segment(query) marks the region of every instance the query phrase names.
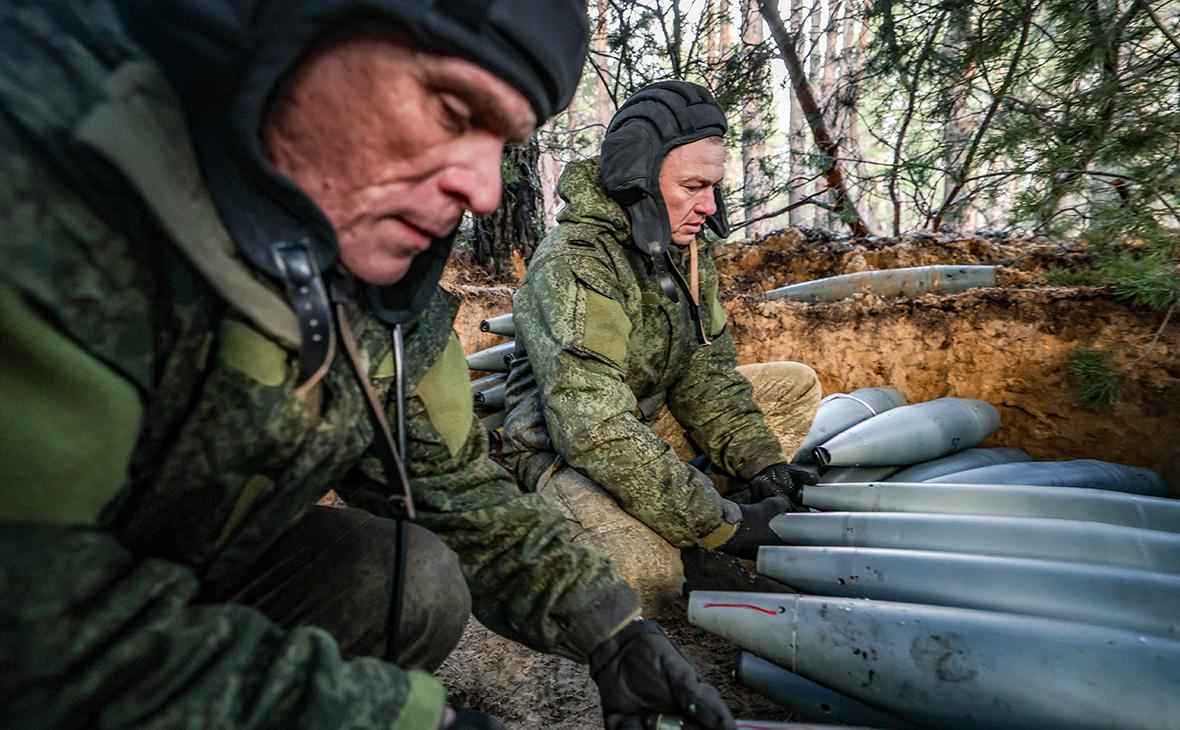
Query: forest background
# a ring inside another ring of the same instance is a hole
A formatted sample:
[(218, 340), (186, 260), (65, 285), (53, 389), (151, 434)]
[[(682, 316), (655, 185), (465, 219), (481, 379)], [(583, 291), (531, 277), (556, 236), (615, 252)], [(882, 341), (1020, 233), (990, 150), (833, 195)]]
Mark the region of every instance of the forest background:
[(1087, 248), (1091, 266), (1048, 274), (1068, 283), (1107, 283), (1123, 296), (1172, 312), (1180, 301), (1177, 232), (1180, 228), (1180, 0), (590, 0), (591, 50), (579, 89), (568, 110), (545, 125), (527, 147), (508, 149), (503, 164), (505, 195), (498, 211), (475, 220), (468, 240), (475, 260), (500, 280), (510, 281), (547, 230), (560, 206), (555, 189), (565, 163), (595, 155), (614, 110), (636, 89), (659, 79), (680, 78), (703, 84), (714, 92), (729, 118), (726, 194), (734, 239), (752, 238), (785, 226), (831, 229), (851, 237), (936, 234), (946, 231), (1037, 234)]

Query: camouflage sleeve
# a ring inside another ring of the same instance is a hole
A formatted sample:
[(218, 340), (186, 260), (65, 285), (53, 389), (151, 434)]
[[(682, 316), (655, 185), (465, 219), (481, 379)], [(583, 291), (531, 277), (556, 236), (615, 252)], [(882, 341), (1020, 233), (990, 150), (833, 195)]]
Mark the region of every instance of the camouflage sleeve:
[(0, 361), (0, 601), (0, 727), (184, 727), (196, 725), (230, 728), (316, 727), (438, 727), (444, 700), (443, 688), (431, 677), (372, 660), (343, 661), (333, 639), (318, 629), (281, 630), (258, 612), (239, 605), (193, 605), (198, 580), (177, 562), (133, 557), (108, 531), (97, 528), (104, 505), (120, 487), (139, 423), (136, 391), (35, 314), (12, 289), (0, 284), (0, 337), (6, 344)]
[(172, 562), (136, 559), (106, 531), (58, 526), (7, 523), (0, 528), (0, 656), (0, 727), (53, 728), (59, 727), (384, 728), (437, 728), (443, 713), (444, 691), (437, 681), (421, 670), (406, 671), (372, 658), (343, 660), (334, 640), (320, 629), (306, 627), (284, 632), (254, 609), (232, 604), (194, 605), (197, 581), (190, 571)]
[(473, 415), (467, 368), (458, 339), (452, 335), (449, 345), (407, 400), (410, 476), (420, 523), (434, 532), (458, 553), (473, 599), (473, 612), (482, 623), (500, 634), (538, 650), (586, 662), (591, 651), (639, 613), (639, 600), (611, 567), (605, 555), (569, 542), (566, 522), (555, 506), (538, 494), (523, 494), (509, 474), (488, 457), (488, 435)]
[(723, 520), (723, 501), (706, 476), (680, 460), (673, 450), (636, 417), (636, 399), (625, 382), (622, 369), (631, 325), (608, 282), (614, 279), (604, 264), (589, 256), (550, 257), (530, 272), (528, 285), (513, 300), (519, 340), (525, 345), (544, 404), (545, 417), (555, 449), (570, 464), (615, 496), (626, 510), (676, 546), (703, 545), (711, 548), (731, 535), (730, 525)]
[(729, 473), (749, 479), (767, 466), (783, 460), (780, 443), (765, 421), (762, 412), (754, 401), (750, 382), (737, 371), (735, 346), (727, 326), (712, 337), (710, 345), (697, 347), (683, 375), (669, 390), (667, 403), (670, 410), (694, 441), (703, 448), (713, 462)]

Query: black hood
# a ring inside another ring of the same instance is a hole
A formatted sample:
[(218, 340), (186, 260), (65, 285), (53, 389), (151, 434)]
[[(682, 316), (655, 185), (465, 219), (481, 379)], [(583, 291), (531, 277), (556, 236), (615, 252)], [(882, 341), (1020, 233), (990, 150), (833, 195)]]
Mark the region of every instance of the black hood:
[[(665, 156), (674, 148), (711, 136), (724, 137), (727, 127), (724, 112), (706, 88), (689, 82), (669, 79), (646, 86), (627, 99), (610, 122), (601, 149), (601, 181), (608, 194), (626, 209), (631, 221), (633, 242), (642, 251), (650, 255), (665, 292), (675, 301), (675, 290), (665, 268), (664, 260), (671, 238), (667, 209), (659, 187), (659, 173)], [(720, 187), (714, 189), (717, 211), (705, 220), (711, 230), (721, 237), (729, 236), (729, 226)]]
[[(376, 18), (397, 25), (425, 48), (465, 58), (501, 77), (529, 101), (540, 122), (568, 104), (582, 70), (588, 35), (585, 5), (574, 0), (186, 0), (116, 0), (128, 29), (163, 70), (183, 104), (198, 160), (220, 216), (243, 256), (261, 271), (283, 280), (301, 321), (304, 351), (332, 336), (321, 318), (303, 315), (310, 302), (303, 297), (327, 300), (321, 274), (331, 270), (338, 258), (336, 235), (325, 216), (304, 192), (272, 168), (264, 153), (259, 131), (268, 102), (278, 83), (316, 42), (330, 31), (361, 18)], [(388, 287), (373, 287), (370, 298), (379, 317), (393, 324), (408, 321), (427, 304), (447, 259), (454, 234), (435, 240), (429, 250), (416, 258), (403, 280)]]

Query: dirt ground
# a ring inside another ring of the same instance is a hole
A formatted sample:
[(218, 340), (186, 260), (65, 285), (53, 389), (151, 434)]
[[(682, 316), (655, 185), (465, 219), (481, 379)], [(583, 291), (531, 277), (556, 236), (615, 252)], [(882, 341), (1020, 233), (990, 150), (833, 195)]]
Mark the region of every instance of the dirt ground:
[[(1071, 267), (1083, 259), (1081, 251), (1045, 240), (947, 236), (846, 241), (832, 239), (821, 232), (788, 230), (756, 241), (722, 246), (714, 254), (721, 277), (724, 303), (742, 363), (787, 360), (803, 361), (816, 370), (826, 393), (889, 384), (915, 402), (946, 396), (981, 398), (999, 408), (1001, 427), (984, 445), (1022, 447), (1037, 460), (1095, 458), (1153, 468), (1180, 489), (1180, 338), (1177, 322), (1160, 331), (1164, 313), (1118, 300), (1106, 288), (1048, 286), (1041, 275), (1048, 266)], [(596, 690), (583, 668), (566, 660), (535, 654), (496, 636), (472, 621), (459, 647), (439, 673), (456, 702), (485, 710), (516, 728), (601, 728)], [(786, 284), (864, 270), (931, 264), (993, 264), (1000, 265), (999, 286), (952, 295), (887, 300), (864, 294), (828, 305), (761, 299), (761, 292)], [(705, 678), (716, 685), (739, 717), (767, 720), (791, 720), (783, 709), (733, 683), (734, 647), (687, 624), (683, 602), (657, 618)], [(1121, 400), (1107, 411), (1095, 412), (1078, 407), (1063, 370), (1068, 358), (1082, 344), (1110, 351), (1117, 365), (1130, 371)], [(462, 265), (450, 270), (445, 284), (464, 299), (456, 326), (467, 353), (506, 341), (478, 330), (480, 319), (510, 310), (512, 287), (494, 286)]]
[[(462, 706), (475, 707), (493, 715), (512, 728), (556, 728), (572, 730), (591, 730), (603, 728), (598, 692), (585, 666), (559, 657), (532, 652), (495, 634), (472, 618), (458, 646), (437, 673), (447, 688), (451, 701)], [(646, 617), (656, 619), (688, 660), (697, 668), (703, 680), (715, 685), (736, 717), (754, 720), (790, 721), (794, 718), (780, 706), (733, 682), (737, 651), (733, 645), (687, 623), (687, 601), (681, 598), (659, 615)], [(787, 587), (753, 573), (752, 564), (699, 551), (685, 558), (688, 589), (786, 591)]]

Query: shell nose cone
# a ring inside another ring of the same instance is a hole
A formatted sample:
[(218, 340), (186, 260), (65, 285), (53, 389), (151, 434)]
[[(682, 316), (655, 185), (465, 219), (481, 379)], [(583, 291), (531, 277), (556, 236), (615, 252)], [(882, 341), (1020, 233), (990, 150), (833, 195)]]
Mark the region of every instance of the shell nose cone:
[(989, 403), (977, 399), (941, 398), (935, 400), (894, 408), (855, 425), (824, 443), (814, 451), (816, 456), (826, 466), (875, 466), (908, 465), (942, 456), (977, 445), (998, 428), (1000, 421), (999, 412)]

